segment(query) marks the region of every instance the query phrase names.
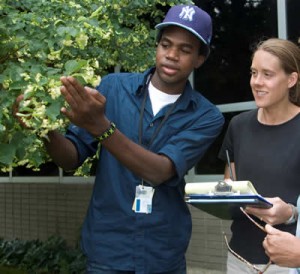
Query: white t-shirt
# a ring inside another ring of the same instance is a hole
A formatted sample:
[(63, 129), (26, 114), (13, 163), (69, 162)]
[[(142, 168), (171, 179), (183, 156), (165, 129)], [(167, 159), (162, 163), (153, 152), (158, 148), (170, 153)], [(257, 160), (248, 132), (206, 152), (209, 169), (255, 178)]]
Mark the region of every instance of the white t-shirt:
[(149, 89), (149, 94), (152, 106), (153, 115), (155, 116), (163, 107), (169, 104), (173, 103), (179, 98), (181, 94), (177, 94), (173, 95), (174, 94), (168, 94), (159, 90), (153, 86), (151, 82), (150, 81), (148, 91)]

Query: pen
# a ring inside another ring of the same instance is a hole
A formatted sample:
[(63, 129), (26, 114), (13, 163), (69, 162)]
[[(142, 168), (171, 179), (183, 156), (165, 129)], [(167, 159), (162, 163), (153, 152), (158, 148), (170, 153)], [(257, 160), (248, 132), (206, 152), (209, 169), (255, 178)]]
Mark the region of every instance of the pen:
[(228, 150), (226, 150), (226, 155), (228, 167), (229, 167), (230, 177), (231, 180), (234, 181), (232, 170), (231, 166), (230, 161)]

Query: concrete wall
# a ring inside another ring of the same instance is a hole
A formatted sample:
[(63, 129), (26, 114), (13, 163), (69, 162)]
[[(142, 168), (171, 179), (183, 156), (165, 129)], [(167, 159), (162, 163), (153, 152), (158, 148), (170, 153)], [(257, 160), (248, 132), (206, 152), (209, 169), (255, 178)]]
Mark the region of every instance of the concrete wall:
[(85, 215), (93, 184), (73, 184), (43, 183), (2, 183), (0, 187), (0, 237), (7, 239), (12, 239), (17, 238), (26, 240), (33, 239), (45, 240), (52, 235), (60, 235), (65, 239), (69, 245), (74, 246), (78, 243), (81, 224)]
[(217, 218), (197, 208), (190, 206), (193, 222), (193, 229), (192, 236), (186, 256), (188, 268), (188, 274), (210, 273), (209, 274), (225, 273), (226, 268), (227, 248), (226, 248), (223, 236), (224, 231), (229, 239), (231, 234), (230, 229), (231, 221)]
[[(7, 239), (13, 239), (17, 238), (26, 240), (35, 239), (45, 240), (52, 235), (59, 235), (65, 239), (70, 246), (76, 246), (79, 238), (81, 225), (88, 205), (93, 185), (92, 183), (77, 184), (79, 183), (47, 183), (0, 183), (0, 237)], [(219, 219), (196, 208), (190, 207), (191, 212), (193, 219), (193, 232), (191, 241), (187, 252), (188, 274), (203, 273), (225, 273), (226, 250), (222, 234), (223, 230), (229, 234), (230, 221), (226, 221)]]

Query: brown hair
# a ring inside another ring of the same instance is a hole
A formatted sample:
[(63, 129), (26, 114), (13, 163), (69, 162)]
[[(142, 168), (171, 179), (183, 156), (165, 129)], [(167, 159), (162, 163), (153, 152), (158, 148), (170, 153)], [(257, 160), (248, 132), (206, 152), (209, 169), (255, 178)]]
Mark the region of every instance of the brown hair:
[(292, 87), (290, 89), (289, 95), (290, 101), (300, 107), (300, 48), (294, 43), (290, 41), (278, 38), (271, 38), (266, 40), (265, 40), (258, 43), (254, 50), (254, 54), (258, 50), (262, 50), (267, 52), (277, 57), (280, 62), (282, 67), (286, 74), (290, 74), (294, 72), (298, 73), (298, 79), (295, 85)]

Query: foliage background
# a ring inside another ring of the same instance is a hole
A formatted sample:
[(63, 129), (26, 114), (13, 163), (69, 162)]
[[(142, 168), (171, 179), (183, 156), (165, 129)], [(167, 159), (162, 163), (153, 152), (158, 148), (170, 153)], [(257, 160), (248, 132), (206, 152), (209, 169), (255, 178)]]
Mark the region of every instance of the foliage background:
[(84, 273), (86, 263), (86, 259), (79, 247), (74, 248), (70, 248), (62, 238), (57, 236), (52, 236), (43, 242), (39, 240), (22, 240), (18, 239), (12, 240), (8, 240), (0, 239), (0, 272), (2, 273), (43, 274), (79, 274)]
[[(42, 138), (46, 137), (49, 130), (59, 130), (63, 133), (68, 123), (60, 113), (60, 109), (64, 104), (59, 89), (61, 75), (72, 75), (76, 77), (84, 84), (93, 86), (97, 85), (103, 76), (118, 66), (125, 71), (142, 71), (154, 64), (155, 36), (154, 25), (161, 21), (169, 6), (180, 3), (187, 3), (192, 1), (132, 0), (75, 0), (71, 1), (59, 0), (0, 0), (0, 106), (3, 110), (0, 114), (0, 171), (8, 171), (17, 166), (24, 166), (29, 168), (38, 169), (42, 163), (49, 161), (48, 157), (44, 149)], [(16, 97), (22, 93), (25, 97), (20, 107), (19, 114), (30, 129), (23, 129), (12, 115), (12, 110)]]

